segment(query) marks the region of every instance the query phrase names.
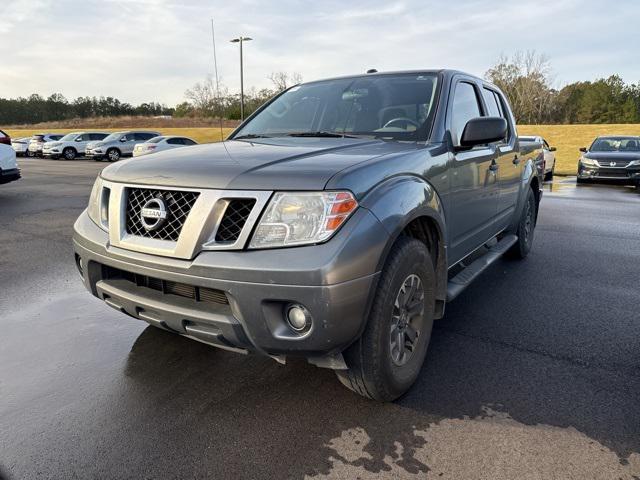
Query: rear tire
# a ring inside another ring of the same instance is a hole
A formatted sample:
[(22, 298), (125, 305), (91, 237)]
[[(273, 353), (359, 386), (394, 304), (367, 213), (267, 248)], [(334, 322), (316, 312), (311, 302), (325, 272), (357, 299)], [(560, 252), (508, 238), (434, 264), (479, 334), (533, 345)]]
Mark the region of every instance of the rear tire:
[(537, 219), (537, 206), (534, 192), (532, 188), (529, 188), (525, 202), (517, 228), (516, 233), (518, 237), (518, 241), (512, 246), (508, 253), (512, 258), (523, 259), (527, 257), (532, 247)]
[(365, 397), (381, 401), (392, 401), (404, 394), (415, 382), (423, 365), (433, 326), (435, 298), (434, 292), (435, 274), (429, 250), (421, 241), (402, 236), (392, 248), (378, 283), (373, 303), (365, 329), (361, 337), (343, 353), (348, 369), (335, 371), (339, 379), (347, 388)]
[(544, 179), (545, 181), (549, 181), (553, 180), (554, 175), (555, 165), (554, 166), (551, 171), (545, 174)]

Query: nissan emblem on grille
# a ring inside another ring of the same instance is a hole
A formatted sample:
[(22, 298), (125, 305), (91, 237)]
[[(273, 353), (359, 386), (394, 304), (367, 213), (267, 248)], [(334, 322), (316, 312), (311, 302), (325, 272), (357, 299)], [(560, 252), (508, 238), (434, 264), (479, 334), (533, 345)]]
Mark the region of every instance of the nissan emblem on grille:
[(167, 219), (167, 211), (165, 203), (161, 197), (157, 197), (146, 202), (142, 208), (140, 215), (142, 224), (147, 231), (152, 231), (161, 227)]

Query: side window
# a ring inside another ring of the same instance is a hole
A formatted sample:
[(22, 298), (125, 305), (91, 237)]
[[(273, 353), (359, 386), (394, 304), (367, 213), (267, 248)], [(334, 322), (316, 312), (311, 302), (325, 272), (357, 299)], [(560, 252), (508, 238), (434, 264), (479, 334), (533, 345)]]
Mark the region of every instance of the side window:
[(91, 141), (96, 141), (103, 140), (108, 135), (104, 134), (99, 134), (95, 133), (97, 134), (89, 134), (89, 137)]
[(87, 134), (83, 134), (76, 137), (75, 141), (79, 142), (83, 142), (88, 140), (88, 136)]
[(457, 84), (455, 91), (452, 109), (451, 128), (455, 137), (459, 141), (466, 125), (469, 120), (482, 116), (475, 87), (471, 84), (466, 82), (461, 82)]
[(500, 109), (497, 100), (493, 91), (487, 88), (483, 88), (482, 91), (484, 100), (488, 110), (487, 113), (489, 116), (496, 117), (500, 117), (501, 115)]
[(550, 150), (550, 147), (547, 141), (543, 139), (544, 147), (546, 150)]
[(167, 140), (167, 144), (176, 145), (182, 145), (184, 144), (181, 138), (171, 138)]
[(504, 141), (508, 144), (514, 135), (514, 131), (510, 116), (507, 114), (508, 110), (506, 102), (500, 93), (494, 92), (494, 95), (498, 104), (500, 110), (500, 114), (507, 122), (508, 128), (507, 132), (507, 136)]
[(183, 139), (184, 145), (196, 145), (196, 142), (190, 139), (186, 138)]

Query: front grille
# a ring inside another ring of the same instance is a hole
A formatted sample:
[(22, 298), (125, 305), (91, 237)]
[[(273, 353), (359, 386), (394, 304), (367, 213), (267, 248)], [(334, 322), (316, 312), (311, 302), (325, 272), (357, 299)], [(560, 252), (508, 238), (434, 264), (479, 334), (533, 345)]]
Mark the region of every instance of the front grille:
[[(625, 168), (627, 167), (630, 162), (629, 161), (617, 160), (598, 160), (599, 165), (602, 167)], [(611, 163), (615, 163), (615, 165), (610, 165)]]
[(173, 295), (191, 299), (197, 302), (210, 303), (220, 305), (228, 305), (229, 303), (226, 295), (223, 291), (164, 280), (134, 273), (103, 265), (102, 268), (102, 275), (103, 279), (114, 279), (125, 280), (139, 287), (147, 288), (161, 292), (166, 295)]
[(245, 198), (246, 199), (234, 199), (230, 200), (216, 233), (215, 242), (233, 242), (237, 241), (248, 218), (257, 200)]
[(600, 168), (597, 172), (596, 176), (615, 178), (626, 178), (629, 176), (627, 172), (623, 170), (622, 171), (618, 170), (606, 169)]
[[(163, 240), (177, 241), (183, 226), (191, 209), (198, 197), (199, 193), (195, 192), (160, 190), (137, 188), (129, 188), (127, 195), (126, 220), (126, 232), (133, 235)], [(147, 230), (142, 223), (141, 210), (146, 203), (155, 198), (162, 198), (166, 205), (167, 217), (164, 223), (155, 230)]]

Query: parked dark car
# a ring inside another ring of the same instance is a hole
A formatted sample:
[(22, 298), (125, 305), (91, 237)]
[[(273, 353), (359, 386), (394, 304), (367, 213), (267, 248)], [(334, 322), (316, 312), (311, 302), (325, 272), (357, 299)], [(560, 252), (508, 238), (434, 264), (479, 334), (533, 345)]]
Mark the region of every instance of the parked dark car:
[[(117, 310), (171, 332), (239, 353), (257, 352), (283, 362), (295, 355), (319, 366), (334, 369), (344, 385), (365, 397), (391, 401), (406, 392), (417, 378), (426, 355), (434, 320), (444, 316), (445, 306), (504, 253), (523, 259), (531, 250), (542, 191), (535, 163), (539, 150), (521, 154), (513, 116), (503, 92), (483, 80), (454, 70), (366, 74), (306, 83), (288, 89), (256, 111), (225, 142), (171, 150), (116, 163), (102, 170), (91, 193), (88, 208), (74, 224), (75, 262), (88, 290)], [(535, 298), (536, 292), (523, 285), (519, 294)], [(486, 285), (487, 295), (499, 295)]]
[(580, 148), (582, 154), (578, 162), (577, 183), (602, 182), (612, 182), (640, 186), (640, 136), (603, 136), (595, 139), (589, 148)]

